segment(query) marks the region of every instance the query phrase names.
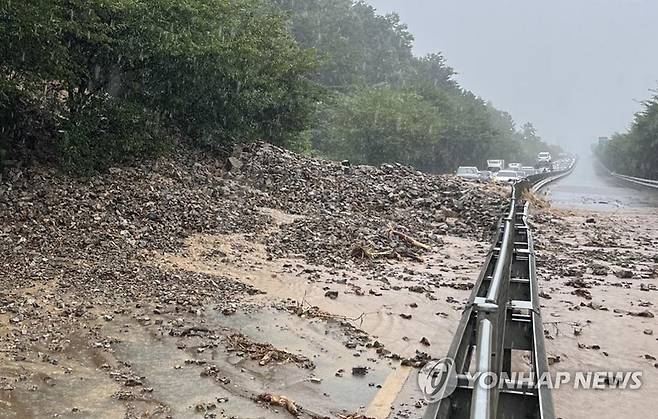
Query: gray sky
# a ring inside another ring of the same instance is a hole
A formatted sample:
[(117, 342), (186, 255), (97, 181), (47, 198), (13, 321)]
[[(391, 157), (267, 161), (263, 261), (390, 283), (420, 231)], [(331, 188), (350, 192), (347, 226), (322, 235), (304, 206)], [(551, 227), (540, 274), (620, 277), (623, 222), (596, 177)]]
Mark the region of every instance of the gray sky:
[(440, 50), (459, 74), (457, 78), (461, 85), (493, 103), (496, 107), (510, 112), (519, 126), (526, 121), (532, 122), (545, 139), (567, 146), (573, 151), (584, 150), (586, 145), (598, 137), (626, 130), (634, 113), (642, 107), (637, 101), (648, 99), (650, 90), (658, 87), (658, 1), (654, 0), (367, 0), (382, 12), (397, 11), (415, 37), (415, 54), (420, 55)]

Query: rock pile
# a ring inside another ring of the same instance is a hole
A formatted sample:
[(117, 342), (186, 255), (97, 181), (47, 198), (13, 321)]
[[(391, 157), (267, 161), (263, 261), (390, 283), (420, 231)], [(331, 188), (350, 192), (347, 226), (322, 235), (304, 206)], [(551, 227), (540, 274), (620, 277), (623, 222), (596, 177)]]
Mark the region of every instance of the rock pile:
[(309, 158), (266, 144), (256, 144), (242, 147), (228, 162), (198, 154), (185, 154), (173, 160), (162, 160), (131, 168), (112, 169), (108, 173), (85, 180), (76, 180), (43, 168), (24, 170), (0, 185), (0, 276), (9, 288), (29, 286), (33, 280), (58, 279), (58, 286), (79, 292), (112, 295), (119, 292), (132, 301), (157, 292), (172, 283), (185, 284), (186, 272), (175, 278), (143, 263), (149, 252), (171, 252), (181, 249), (185, 238), (194, 233), (214, 234), (244, 232), (263, 234), (271, 220), (258, 208), (269, 207), (302, 216), (265, 238), (271, 257), (302, 255), (310, 261), (327, 265), (340, 265), (353, 258), (393, 257), (417, 259), (428, 247), (441, 245), (441, 235), (449, 234), (478, 239), (487, 239), (504, 205), (506, 192), (495, 187), (464, 182), (451, 176), (428, 175), (400, 165), (355, 166)]
[(241, 160), (241, 169), (236, 179), (248, 184), (257, 191), (253, 196), (262, 206), (276, 208), (286, 212), (303, 216), (268, 239), (269, 250), (273, 256), (300, 254), (315, 263), (339, 265), (351, 255), (371, 258), (375, 255), (416, 258), (425, 246), (440, 245), (442, 235), (448, 234), (480, 240), (488, 240), (507, 200), (507, 191), (494, 186), (470, 183), (451, 176), (430, 175), (398, 164), (385, 164), (378, 168), (308, 158), (270, 145), (257, 144), (245, 147), (237, 154)]
[[(223, 165), (212, 159), (199, 160), (201, 156), (185, 156), (176, 161), (160, 161), (134, 168), (113, 169), (108, 173), (85, 180), (75, 180), (43, 168), (29, 169), (15, 179), (0, 186), (0, 276), (4, 290), (32, 285), (33, 281), (55, 279), (59, 287), (78, 293), (112, 298), (119, 294), (129, 301), (139, 300), (145, 297), (160, 299), (178, 298), (174, 294), (195, 295), (198, 287), (202, 296), (211, 292), (201, 290), (198, 283), (211, 285), (206, 290), (219, 287), (221, 281), (201, 281), (189, 272), (162, 272), (143, 262), (148, 251), (173, 251), (179, 249), (188, 235), (197, 232), (219, 233), (259, 231), (263, 229), (268, 219), (247, 201), (225, 198), (226, 189), (223, 177)], [(231, 286), (228, 291), (238, 291)]]

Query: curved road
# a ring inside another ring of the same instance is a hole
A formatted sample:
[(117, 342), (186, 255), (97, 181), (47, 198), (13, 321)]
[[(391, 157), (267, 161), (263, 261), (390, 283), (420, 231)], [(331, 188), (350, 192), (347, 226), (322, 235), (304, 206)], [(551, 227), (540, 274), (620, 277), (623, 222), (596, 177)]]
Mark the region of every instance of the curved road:
[(595, 162), (590, 158), (583, 158), (578, 163), (572, 174), (556, 182), (548, 187), (546, 194), (551, 203), (556, 207), (563, 208), (578, 208), (598, 210), (615, 210), (619, 208), (625, 208), (658, 207), (658, 190), (654, 191), (643, 187), (635, 187), (629, 184), (610, 177), (595, 168)]

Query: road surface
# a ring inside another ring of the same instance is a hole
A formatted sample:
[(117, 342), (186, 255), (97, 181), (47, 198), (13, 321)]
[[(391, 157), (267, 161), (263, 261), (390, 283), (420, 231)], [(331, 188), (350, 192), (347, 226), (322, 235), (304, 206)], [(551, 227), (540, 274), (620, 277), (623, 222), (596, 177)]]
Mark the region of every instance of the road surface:
[(615, 210), (621, 208), (631, 208), (658, 207), (658, 191), (654, 192), (645, 188), (636, 188), (609, 177), (603, 173), (596, 170), (594, 161), (589, 158), (580, 161), (571, 175), (548, 187), (546, 194), (552, 205), (559, 208), (603, 210)]

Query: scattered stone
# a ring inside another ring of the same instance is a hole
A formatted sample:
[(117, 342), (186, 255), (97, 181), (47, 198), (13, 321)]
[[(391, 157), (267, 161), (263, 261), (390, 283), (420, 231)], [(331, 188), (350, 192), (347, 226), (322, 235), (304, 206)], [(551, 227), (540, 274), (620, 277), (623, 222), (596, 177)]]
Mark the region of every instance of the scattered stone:
[(650, 318), (654, 318), (654, 314), (651, 311), (647, 310), (643, 310), (645, 311), (637, 312), (629, 312), (630, 315), (638, 317)]
[(623, 270), (619, 270), (615, 271), (615, 276), (616, 276), (621, 279), (629, 279), (634, 277), (634, 275), (633, 271), (629, 270), (621, 269)]
[(338, 297), (338, 291), (331, 291), (331, 290), (325, 292), (324, 296), (329, 298), (332, 299), (337, 299)]
[(364, 366), (356, 366), (352, 368), (352, 375), (361, 376), (363, 376), (367, 374), (368, 372), (368, 368)]
[(592, 298), (590, 291), (586, 289), (582, 288), (579, 288), (572, 291), (571, 294), (584, 298), (588, 300), (591, 300)]
[(549, 355), (547, 358), (549, 366), (560, 362), (561, 360), (560, 356), (558, 355)]

